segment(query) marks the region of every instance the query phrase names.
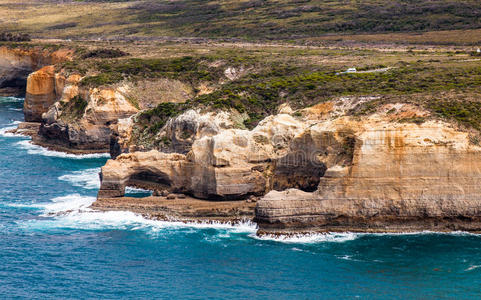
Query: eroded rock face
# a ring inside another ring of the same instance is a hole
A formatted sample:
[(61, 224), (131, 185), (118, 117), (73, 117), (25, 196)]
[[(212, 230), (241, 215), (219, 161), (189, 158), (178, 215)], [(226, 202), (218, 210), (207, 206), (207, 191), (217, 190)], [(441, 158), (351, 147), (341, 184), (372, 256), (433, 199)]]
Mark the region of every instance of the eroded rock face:
[(481, 231), (481, 174), (480, 147), (470, 144), (467, 133), (455, 130), (445, 123), (430, 121), (420, 125), (412, 124), (402, 124), (372, 119), (362, 122), (344, 118), (331, 122), (324, 122), (313, 127), (318, 132), (338, 132), (350, 125), (354, 139), (354, 144), (351, 163), (335, 159), (326, 164), (328, 168), (320, 181), (317, 191), (310, 193), (294, 190), (280, 192), (272, 191), (257, 202), (256, 219), (260, 228), (260, 233), (279, 233), (321, 231), (349, 231), (390, 232), (429, 230), (447, 231), (454, 230)]
[(69, 152), (73, 150), (98, 152), (99, 151), (108, 152), (110, 149), (110, 126), (115, 123), (120, 119), (126, 118), (138, 112), (138, 111), (123, 95), (119, 90), (110, 88), (98, 89), (82, 89), (78, 85), (81, 78), (77, 75), (72, 75), (67, 78), (57, 78), (57, 80), (63, 87), (61, 96), (59, 101), (50, 106), (49, 110), (42, 115), (42, 125), (39, 131), (39, 137), (33, 140), (40, 144), (57, 147)]
[(56, 80), (55, 79), (54, 66), (48, 66), (30, 74), (27, 79), (26, 95), (24, 103), (24, 111), (25, 121), (30, 122), (40, 122), (42, 119), (42, 114), (46, 112), (52, 104), (56, 102), (57, 98)]
[[(287, 114), (281, 114), (264, 119), (253, 131), (238, 129), (220, 129), (216, 121), (209, 125), (203, 123), (203, 118), (197, 118), (202, 120), (185, 129), (190, 132), (193, 142), (188, 153), (166, 153), (155, 150), (148, 152), (135, 152), (118, 156), (115, 160), (110, 160), (102, 170), (102, 185), (98, 197), (124, 196), (124, 187), (129, 184), (159, 190), (168, 189), (174, 192), (190, 194), (202, 199), (243, 199), (250, 195), (261, 196), (274, 187), (274, 183), (282, 188), (298, 187), (298, 183), (287, 181), (292, 173), (279, 171), (281, 158), (288, 156), (291, 151), (290, 147), (291, 141), (306, 130), (306, 124)], [(297, 169), (297, 179), (309, 183), (320, 179), (313, 179), (312, 171), (320, 176), (326, 167), (321, 163), (302, 173), (302, 168)], [(196, 114), (192, 112), (187, 112), (169, 123), (166, 128), (178, 128), (174, 124), (185, 124), (185, 120), (191, 120), (190, 116)], [(278, 177), (285, 177), (284, 181), (273, 181), (274, 174)], [(153, 179), (155, 174), (161, 174), (161, 180)], [(224, 118), (213, 117), (212, 120), (219, 120)]]
[[(337, 103), (323, 103), (302, 111), (302, 117), (283, 106), (278, 115), (267, 118), (251, 131), (226, 127), (208, 135), (187, 128), (194, 138), (188, 153), (165, 153), (155, 150), (146, 153), (136, 152), (121, 155), (115, 160), (110, 160), (102, 170), (102, 184), (99, 194), (100, 198), (123, 196), (125, 186), (130, 185), (190, 194), (198, 198), (213, 199), (244, 199), (250, 195), (263, 196), (257, 203), (256, 214), (260, 234), (339, 231), (390, 232), (429, 230), (443, 231), (460, 230), (481, 232), (481, 147), (471, 143), (469, 135), (450, 124), (428, 118), (430, 113), (412, 105), (399, 103), (383, 105), (375, 114), (359, 117), (345, 115), (350, 108), (343, 100)], [(406, 118), (427, 118), (423, 124), (405, 123)]]
[(32, 48), (24, 49), (18, 48), (0, 47), (0, 94), (3, 90), (8, 95), (16, 95), (21, 96), (25, 95), (25, 88), (27, 84), (27, 78), (29, 74), (45, 66), (55, 64), (70, 59), (72, 55), (72, 51), (64, 49), (53, 51), (37, 48)]

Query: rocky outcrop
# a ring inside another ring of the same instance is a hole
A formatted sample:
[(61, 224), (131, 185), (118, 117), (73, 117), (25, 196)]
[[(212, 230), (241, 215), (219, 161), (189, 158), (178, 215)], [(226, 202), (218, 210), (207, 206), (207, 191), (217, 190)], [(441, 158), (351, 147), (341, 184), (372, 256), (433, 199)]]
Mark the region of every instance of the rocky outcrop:
[(57, 93), (54, 66), (48, 66), (30, 74), (27, 79), (26, 95), (24, 103), (24, 111), (25, 121), (30, 122), (40, 122), (42, 119), (42, 114), (48, 111), (49, 107), (57, 101)]
[[(102, 182), (98, 198), (123, 196), (126, 185), (132, 185), (157, 190), (167, 189), (173, 192), (189, 194), (202, 199), (243, 199), (251, 195), (261, 196), (273, 188), (283, 189), (293, 187), (312, 189), (312, 185), (318, 182), (325, 169), (323, 162), (316, 165), (304, 161), (305, 165), (291, 171), (285, 168), (285, 163), (293, 155), (289, 145), (296, 135), (300, 135), (306, 128), (306, 124), (287, 114), (281, 114), (264, 119), (253, 131), (232, 128), (220, 130), (214, 121), (208, 127), (201, 118), (197, 118), (198, 122), (194, 125), (185, 127), (193, 143), (187, 153), (167, 153), (154, 150), (147, 152), (135, 152), (118, 156), (115, 160), (109, 160), (102, 170)], [(182, 128), (172, 124), (180, 124), (199, 113), (190, 111), (170, 122), (165, 128), (168, 133), (173, 128)], [(211, 118), (215, 120), (225, 119), (224, 117)], [(300, 147), (301, 140), (296, 144)]]
[[(442, 122), (430, 121), (419, 125), (394, 122), (375, 116), (363, 121), (345, 117), (333, 121), (320, 123), (311, 128), (311, 132), (315, 132), (316, 140), (323, 135), (344, 132), (348, 127), (353, 136), (352, 161), (332, 160), (326, 164), (327, 169), (315, 192), (310, 193), (292, 189), (280, 192), (272, 191), (257, 202), (256, 215), (261, 234), (324, 231), (402, 232), (407, 231), (432, 230), (441, 231), (461, 230), (481, 232), (481, 147), (471, 144), (467, 133), (453, 129), (451, 125)], [(318, 148), (319, 142), (313, 147)], [(327, 153), (331, 152), (328, 146)]]
[[(192, 111), (173, 120), (158, 134), (164, 134), (177, 127), (176, 136), (187, 137), (180, 128), (187, 130), (192, 142), (186, 153), (167, 153), (156, 150), (123, 154), (108, 162), (102, 169), (102, 182), (99, 194), (100, 201), (105, 198), (122, 197), (126, 186), (137, 186), (157, 191), (166, 190), (211, 200), (244, 199), (250, 196), (262, 197), (257, 201), (255, 221), (259, 224), (259, 234), (283, 234), (336, 231), (393, 232), (428, 230), (444, 231), (459, 230), (481, 232), (481, 158), (481, 147), (474, 143), (470, 133), (444, 121), (436, 120), (428, 112), (409, 104), (386, 104), (370, 115), (352, 116), (347, 113), (356, 103), (347, 106), (345, 98), (336, 103), (328, 102), (296, 112), (285, 106), (280, 108), (278, 115), (268, 117), (252, 130), (236, 129), (233, 122), (227, 128), (183, 125)], [(411, 124), (409, 120), (425, 120)], [(198, 128), (211, 128), (204, 132)]]
[[(278, 115), (268, 117), (251, 131), (232, 128), (219, 128), (202, 133), (197, 126), (185, 126), (193, 138), (188, 153), (167, 153), (156, 150), (123, 154), (102, 168), (102, 182), (99, 199), (122, 197), (126, 186), (131, 185), (156, 190), (166, 190), (211, 200), (244, 199), (252, 195), (259, 197), (255, 212), (260, 234), (282, 234), (335, 231), (388, 232), (430, 230), (442, 231), (461, 230), (481, 232), (481, 161), (481, 147), (473, 143), (469, 133), (447, 123), (431, 118), (428, 112), (410, 104), (386, 104), (371, 115), (358, 117), (345, 114), (351, 107), (342, 99), (337, 103), (325, 103), (293, 113), (288, 107), (281, 107)], [(170, 124), (183, 124), (182, 120), (189, 119), (187, 114), (172, 120)], [(419, 119), (427, 120), (416, 124), (404, 120)]]
[(29, 74), (45, 66), (55, 64), (70, 59), (72, 55), (72, 51), (65, 49), (63, 49), (52, 51), (38, 47), (14, 48), (4, 46), (0, 48), (0, 94), (25, 96), (25, 88), (27, 84), (27, 78)]
[(152, 196), (141, 198), (124, 197), (122, 198), (100, 198), (92, 205), (92, 209), (104, 211), (131, 211), (150, 219), (171, 221), (173, 220), (185, 222), (200, 222), (204, 223), (211, 222), (217, 222), (234, 224), (251, 220), (254, 218), (254, 214), (255, 202), (249, 200), (245, 201), (215, 201), (201, 200), (182, 195), (170, 194), (166, 196)]
[(127, 100), (123, 94), (123, 88), (79, 88), (80, 75), (72, 75), (66, 78), (60, 75), (56, 75), (55, 79), (57, 91), (61, 91), (60, 99), (52, 105), (42, 116), (42, 123), (38, 135), (33, 142), (46, 146), (69, 152), (110, 152), (110, 139), (111, 133), (110, 126), (117, 123), (119, 119), (123, 119), (137, 113), (138, 109)]
[(135, 121), (135, 116), (120, 120), (112, 126), (111, 155), (114, 158), (123, 153), (128, 153), (138, 151), (146, 151), (156, 149), (168, 153), (178, 153), (185, 154), (189, 152), (194, 141), (203, 137), (216, 135), (223, 130), (235, 127), (236, 119), (242, 119), (242, 116), (234, 112), (229, 113), (225, 112), (221, 112), (215, 113), (211, 112), (203, 113), (193, 110), (189, 110), (176, 118), (170, 119), (164, 127), (155, 136), (152, 140), (147, 140), (137, 131), (144, 130), (149, 130), (149, 128), (133, 128), (138, 126)]

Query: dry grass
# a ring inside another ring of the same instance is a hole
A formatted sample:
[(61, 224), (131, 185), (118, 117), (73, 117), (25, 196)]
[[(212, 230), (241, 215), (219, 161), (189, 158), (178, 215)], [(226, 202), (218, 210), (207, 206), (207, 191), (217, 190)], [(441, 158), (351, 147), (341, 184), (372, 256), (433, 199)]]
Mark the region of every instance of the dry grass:
[(353, 43), (351, 42), (380, 43), (393, 43), (408, 46), (412, 44), (425, 45), (445, 45), (468, 46), (474, 46), (481, 45), (481, 29), (474, 29), (472, 30), (459, 30), (437, 31), (414, 33), (401, 33), (379, 34), (342, 35), (329, 35), (311, 39), (309, 39), (310, 43), (316, 41), (320, 42)]
[[(366, 26), (369, 10), (378, 13), (393, 13), (386, 7), (379, 0), (356, 1), (331, 1), (309, 0), (297, 1), (287, 0), (265, 1), (256, 0), (242, 1), (227, 0), (223, 1), (200, 1), (196, 0), (160, 1), (96, 2), (29, 0), (18, 1), (12, 0), (0, 0), (0, 24), (2, 30), (31, 33), (34, 37), (67, 39), (90, 38), (112, 39), (130, 37), (144, 38), (157, 37), (187, 37), (227, 38), (238, 37), (245, 39), (260, 40), (265, 38), (287, 40), (312, 44), (337, 45), (364, 43), (430, 44), (437, 45), (481, 45), (481, 29), (472, 29), (479, 25), (467, 18), (462, 25), (455, 23), (451, 26), (446, 25), (444, 29), (457, 28), (461, 26), (463, 30), (429, 31), (433, 29), (427, 28), (414, 33), (365, 34), (347, 35), (342, 34), (353, 30), (348, 28), (344, 30), (329, 27), (339, 23), (362, 22), (357, 26)], [(420, 0), (421, 5), (443, 7), (452, 2), (462, 10), (467, 7), (449, 0)], [(456, 12), (450, 17), (452, 13), (447, 10), (445, 15), (434, 14), (429, 20), (434, 23), (439, 18), (447, 21), (460, 19)], [(473, 7), (481, 10), (481, 5), (473, 0), (461, 0)], [(416, 15), (405, 12), (409, 21), (423, 22)], [(350, 19), (358, 13), (365, 13), (364, 17)], [(355, 32), (363, 32), (363, 28), (354, 28)], [(434, 13), (428, 8), (426, 14)], [(410, 23), (397, 20), (401, 24)], [(381, 32), (375, 28), (370, 31)]]
[(135, 99), (138, 103), (140, 109), (146, 109), (153, 108), (160, 103), (170, 102), (177, 103), (184, 102), (196, 95), (190, 86), (177, 80), (173, 80), (164, 78), (156, 79), (144, 80), (133, 83), (126, 96), (130, 99)]

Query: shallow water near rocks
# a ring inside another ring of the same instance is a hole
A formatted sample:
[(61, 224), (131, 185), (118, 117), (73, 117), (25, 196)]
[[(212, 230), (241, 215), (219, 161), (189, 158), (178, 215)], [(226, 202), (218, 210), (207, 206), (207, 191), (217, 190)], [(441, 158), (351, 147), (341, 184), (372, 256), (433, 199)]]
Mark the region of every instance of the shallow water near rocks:
[(31, 145), (25, 137), (12, 136), (4, 131), (22, 119), (22, 99), (0, 98), (0, 280), (0, 294), (7, 298), (182, 298), (239, 299), (243, 298), (312, 299), (355, 298), (383, 299), (390, 298), (471, 298), (481, 296), (481, 236), (460, 233), (450, 234), (364, 235), (348, 233), (277, 239), (255, 237), (255, 225), (247, 223), (236, 226), (220, 225), (195, 225), (150, 221), (129, 212), (95, 212), (87, 207), (94, 201), (98, 185), (98, 171), (107, 158), (103, 156), (76, 157), (50, 151)]

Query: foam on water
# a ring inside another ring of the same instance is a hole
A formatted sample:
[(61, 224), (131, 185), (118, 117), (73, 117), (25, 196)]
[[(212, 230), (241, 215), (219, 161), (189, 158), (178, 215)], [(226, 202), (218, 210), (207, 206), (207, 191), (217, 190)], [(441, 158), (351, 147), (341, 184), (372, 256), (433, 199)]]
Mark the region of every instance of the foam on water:
[(127, 186), (125, 190), (125, 193), (133, 194), (142, 193), (140, 194), (147, 193), (151, 193), (151, 191), (149, 190), (144, 189), (140, 188), (133, 187)]
[(471, 271), (476, 269), (481, 268), (481, 265), (473, 265), (469, 267), (464, 271)]
[(0, 129), (0, 136), (7, 137), (12, 137), (16, 136), (18, 137), (23, 135), (21, 135), (8, 132), (9, 131), (16, 129), (19, 123), (22, 123), (18, 121), (16, 121), (12, 123), (7, 125), (7, 127), (1, 128)]
[(104, 212), (94, 210), (90, 208), (96, 197), (82, 196), (76, 193), (62, 197), (52, 198), (52, 202), (39, 204), (23, 205), (26, 207), (41, 208), (44, 212), (41, 216), (47, 218), (35, 220), (29, 220), (24, 224), (27, 228), (40, 230), (43, 229), (66, 228), (70, 229), (93, 230), (118, 229), (129, 230), (143, 230), (149, 233), (154, 234), (166, 229), (172, 230), (189, 228), (198, 229), (216, 229), (239, 233), (243, 232), (252, 233), (257, 229), (255, 224), (248, 221), (237, 224), (232, 224), (216, 222), (186, 223), (178, 221), (160, 221), (147, 219), (138, 214), (126, 211), (110, 211)]
[(73, 172), (68, 174), (63, 175), (58, 178), (59, 180), (66, 181), (73, 185), (73, 186), (82, 187), (86, 189), (98, 189), (100, 186), (100, 181), (99, 176), (100, 168), (90, 168), (92, 169), (87, 169)]
[[(86, 189), (93, 190), (100, 188), (100, 181), (99, 174), (102, 168), (91, 168), (89, 169), (81, 170), (72, 172), (58, 177), (58, 179), (64, 181), (69, 182), (72, 186), (82, 187)], [(131, 187), (127, 186), (125, 190), (125, 194), (140, 194), (151, 193), (151, 191), (139, 188)]]
[(261, 240), (268, 241), (272, 241), (284, 243), (305, 244), (311, 244), (325, 242), (342, 242), (351, 241), (356, 239), (362, 234), (347, 232), (345, 233), (320, 233), (306, 234), (284, 235), (266, 235), (260, 236), (252, 235), (252, 237)]
[(6, 103), (13, 102), (23, 102), (24, 100), (24, 98), (10, 97), (0, 97), (0, 102)]
[(32, 144), (30, 140), (24, 140), (15, 144), (21, 148), (27, 150), (28, 154), (36, 155), (40, 155), (54, 157), (74, 159), (102, 158), (107, 158), (111, 156), (107, 153), (83, 154), (78, 155), (56, 151), (50, 150), (46, 148), (36, 145)]
[(337, 233), (338, 232), (322, 233), (296, 234), (292, 235), (264, 235), (260, 237), (252, 234), (252, 237), (260, 240), (280, 242), (281, 243), (306, 244), (312, 244), (326, 242), (344, 242), (351, 241), (364, 236), (403, 236), (436, 235), (466, 236), (472, 236), (481, 237), (479, 234), (461, 231), (445, 232), (423, 231), (419, 231), (415, 232), (384, 233), (355, 233), (351, 232)]

